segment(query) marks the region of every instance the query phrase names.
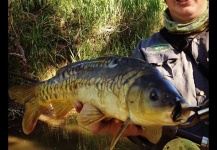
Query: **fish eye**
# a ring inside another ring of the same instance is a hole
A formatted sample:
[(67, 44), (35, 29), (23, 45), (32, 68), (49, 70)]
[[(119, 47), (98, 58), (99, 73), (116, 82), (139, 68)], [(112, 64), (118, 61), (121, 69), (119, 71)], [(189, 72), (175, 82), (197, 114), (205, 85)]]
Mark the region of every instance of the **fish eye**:
[(155, 89), (153, 89), (150, 93), (150, 99), (153, 101), (157, 101), (159, 98), (159, 91)]

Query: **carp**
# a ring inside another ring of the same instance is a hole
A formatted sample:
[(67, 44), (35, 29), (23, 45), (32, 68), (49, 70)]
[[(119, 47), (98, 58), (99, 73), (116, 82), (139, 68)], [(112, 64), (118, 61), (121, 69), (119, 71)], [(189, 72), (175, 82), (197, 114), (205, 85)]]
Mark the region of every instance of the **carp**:
[(79, 125), (86, 126), (104, 119), (111, 118), (116, 118), (123, 121), (124, 125), (113, 138), (110, 149), (113, 149), (117, 141), (120, 137), (126, 126), (130, 123), (142, 126), (148, 140), (153, 143), (157, 143), (162, 135), (162, 126), (174, 126), (186, 122), (190, 114), (191, 113), (183, 111), (183, 110), (188, 107), (188, 104), (175, 87), (167, 80), (163, 76), (156, 68), (144, 61), (136, 58), (130, 57), (111, 55), (88, 60), (79, 61), (68, 65), (59, 69), (54, 77), (44, 81), (29, 85), (20, 85), (9, 88), (9, 97), (17, 102), (26, 105), (22, 123), (23, 132), (26, 134), (30, 134), (33, 130), (40, 116), (47, 107), (51, 104), (54, 110), (56, 119), (62, 118), (74, 108), (74, 104), (77, 100), (84, 104), (82, 111), (78, 115), (77, 120)]

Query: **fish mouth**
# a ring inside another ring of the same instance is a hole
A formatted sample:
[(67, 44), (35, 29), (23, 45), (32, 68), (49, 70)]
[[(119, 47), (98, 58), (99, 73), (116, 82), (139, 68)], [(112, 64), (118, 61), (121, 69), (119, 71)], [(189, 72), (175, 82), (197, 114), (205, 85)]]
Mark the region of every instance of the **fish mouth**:
[(183, 103), (177, 100), (176, 103), (176, 104), (171, 114), (171, 119), (172, 117), (173, 122), (177, 122), (182, 123), (186, 122), (189, 116), (190, 116), (190, 112), (192, 112), (188, 109), (188, 105), (187, 103)]
[(181, 122), (179, 123), (185, 122), (187, 117), (186, 118), (186, 114), (187, 113), (183, 112), (183, 108), (186, 108), (187, 107), (187, 103), (184, 103), (182, 98), (178, 97), (176, 97), (176, 101), (175, 106), (171, 114), (171, 119), (172, 117), (173, 122)]
[(181, 116), (182, 112), (182, 107), (180, 102), (178, 101), (176, 101), (176, 104), (171, 114), (171, 119), (172, 117), (173, 122), (179, 122), (183, 119), (178, 118)]

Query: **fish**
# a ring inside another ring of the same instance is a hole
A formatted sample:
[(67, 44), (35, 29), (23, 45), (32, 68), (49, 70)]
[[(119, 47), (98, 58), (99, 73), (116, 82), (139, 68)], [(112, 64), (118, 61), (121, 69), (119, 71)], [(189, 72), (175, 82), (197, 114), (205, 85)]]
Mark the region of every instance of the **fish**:
[(58, 119), (64, 118), (75, 106), (75, 102), (79, 101), (83, 103), (83, 108), (76, 118), (79, 125), (86, 126), (100, 121), (104, 119), (115, 118), (124, 121), (123, 125), (116, 134), (111, 141), (110, 150), (114, 149), (114, 147), (127, 125), (131, 123), (142, 127), (147, 139), (153, 143), (157, 143), (162, 135), (162, 126), (175, 126), (186, 122), (189, 116), (189, 112), (184, 111), (189, 105), (172, 83), (167, 80), (163, 76), (155, 67), (143, 60), (137, 58), (124, 56), (112, 55), (89, 59), (69, 64), (57, 70), (56, 75), (47, 80), (38, 82), (33, 84), (13, 86), (8, 90), (9, 96), (14, 101), (25, 105), (25, 111), (22, 122), (22, 126), (24, 134), (30, 134), (34, 129), (41, 114), (45, 111), (48, 106), (52, 105), (55, 113), (55, 118)]

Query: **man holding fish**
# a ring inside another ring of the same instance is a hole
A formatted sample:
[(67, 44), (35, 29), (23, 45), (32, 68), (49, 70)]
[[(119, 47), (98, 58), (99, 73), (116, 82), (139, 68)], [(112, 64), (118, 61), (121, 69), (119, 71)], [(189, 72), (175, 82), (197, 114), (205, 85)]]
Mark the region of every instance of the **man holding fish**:
[[(161, 31), (154, 34), (149, 38), (139, 41), (136, 48), (133, 52), (133, 56), (144, 60), (151, 64), (161, 72), (165, 78), (171, 82), (178, 90), (187, 102), (192, 106), (202, 105), (205, 101), (209, 99), (209, 81), (208, 79), (209, 61), (209, 5), (207, 0), (165, 0), (167, 7), (164, 13), (164, 27)], [(123, 132), (121, 136), (123, 137), (127, 137), (136, 143), (140, 145), (140, 147), (150, 149), (162, 149), (168, 140), (161, 139), (157, 144), (150, 144), (150, 142), (146, 140), (146, 135), (143, 131), (142, 127), (137, 125), (129, 124)], [(107, 133), (113, 135), (117, 133), (119, 128), (123, 125), (122, 121), (115, 119), (107, 121), (103, 120), (99, 122), (89, 125), (89, 129), (94, 133)], [(203, 120), (193, 126), (185, 129), (187, 131), (195, 135), (208, 137), (209, 124), (207, 120)], [(82, 109), (83, 104), (79, 102), (76, 102), (76, 109), (79, 113)]]
[[(208, 0), (165, 0), (168, 7), (164, 13), (164, 28), (147, 39), (141, 40), (133, 52), (133, 57), (115, 56), (105, 56), (90, 60), (86, 60), (70, 64), (58, 70), (55, 76), (45, 81), (29, 85), (20, 85), (9, 88), (9, 97), (17, 102), (25, 105), (25, 111), (22, 122), (22, 126), (24, 134), (30, 134), (35, 128), (40, 115), (52, 105), (55, 120), (63, 118), (74, 108), (79, 112), (77, 119), (79, 125), (87, 126), (94, 133), (107, 133), (114, 135), (111, 143), (110, 150), (114, 149), (115, 145), (120, 137), (127, 137), (144, 149), (161, 150), (172, 138), (166, 134), (176, 131), (176, 126), (181, 126), (194, 116), (189, 117), (191, 112), (207, 106), (209, 97), (208, 79), (209, 49), (209, 32), (208, 28), (209, 20)], [(184, 130), (193, 134), (204, 137), (208, 137), (208, 120), (204, 119), (195, 125)], [(203, 146), (206, 140), (202, 139)]]

